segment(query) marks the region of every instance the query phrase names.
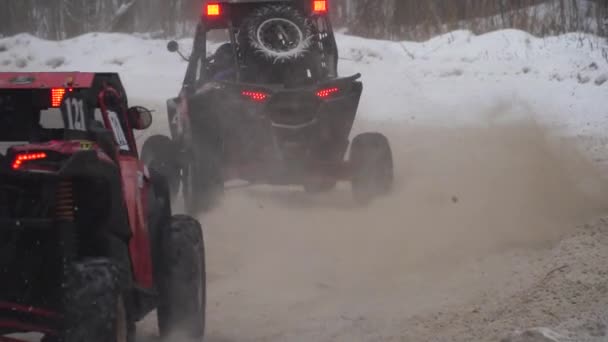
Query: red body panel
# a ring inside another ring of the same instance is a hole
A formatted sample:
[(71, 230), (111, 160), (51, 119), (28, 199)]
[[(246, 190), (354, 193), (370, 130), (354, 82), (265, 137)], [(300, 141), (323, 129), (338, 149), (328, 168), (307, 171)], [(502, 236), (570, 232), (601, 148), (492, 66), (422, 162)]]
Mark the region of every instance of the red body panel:
[(122, 173), (123, 191), (126, 204), (127, 202), (129, 220), (132, 232), (132, 236), (129, 246), (132, 263), (134, 277), (137, 284), (141, 287), (148, 288), (152, 288), (154, 284), (150, 244), (150, 240), (147, 221), (147, 199), (148, 183), (144, 168), (137, 158), (129, 156), (120, 156), (119, 161)]
[[(144, 288), (152, 288), (154, 285), (151, 249), (147, 218), (147, 200), (148, 182), (147, 173), (144, 164), (138, 159), (135, 139), (132, 130), (128, 125), (128, 120), (125, 120), (127, 127), (123, 127), (124, 133), (129, 145), (130, 151), (119, 154), (118, 158), (121, 170), (124, 200), (127, 207), (132, 236), (129, 246), (134, 278), (137, 285)], [(106, 127), (111, 127), (106, 100), (112, 97), (120, 97), (119, 93), (112, 87), (108, 87), (98, 95), (98, 99)], [(121, 114), (126, 118), (127, 108), (120, 108)]]
[[(37, 89), (60, 88), (68, 87), (75, 88), (88, 88), (92, 86), (95, 75), (94, 73), (66, 72), (4, 72), (0, 74), (0, 89)], [(68, 85), (68, 80), (72, 80), (72, 84)]]

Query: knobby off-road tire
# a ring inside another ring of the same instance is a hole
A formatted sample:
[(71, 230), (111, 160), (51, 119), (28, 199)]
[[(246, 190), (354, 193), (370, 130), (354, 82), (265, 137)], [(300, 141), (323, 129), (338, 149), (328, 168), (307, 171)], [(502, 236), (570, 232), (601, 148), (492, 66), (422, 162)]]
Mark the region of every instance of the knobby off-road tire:
[(224, 182), (222, 174), (221, 162), (218, 153), (210, 146), (203, 142), (191, 146), (192, 150), (191, 157), (183, 171), (183, 186), (182, 190), (187, 214), (194, 216), (211, 210), (219, 204), (224, 194)]
[(244, 46), (251, 51), (251, 56), (260, 61), (269, 61), (275, 63), (281, 63), (295, 60), (301, 57), (308, 51), (312, 44), (312, 27), (305, 16), (297, 9), (288, 5), (268, 5), (253, 11), (243, 23), (239, 35), (240, 46)]
[(134, 326), (129, 322), (125, 299), (130, 283), (130, 272), (113, 261), (106, 258), (95, 258), (72, 264), (67, 270), (64, 284), (65, 298), (65, 317), (66, 327), (61, 340), (65, 342), (133, 342), (135, 333)]
[(365, 205), (371, 202), (375, 197), (387, 194), (391, 191), (394, 181), (393, 158), (391, 149), (387, 138), (383, 135), (379, 133), (363, 133), (354, 138), (351, 146), (350, 157), (350, 161), (353, 171), (352, 180), (352, 189), (354, 198), (357, 203)]
[(206, 273), (204, 240), (201, 225), (193, 218), (183, 215), (174, 215), (171, 220), (171, 224), (164, 239), (163, 253), (162, 276), (160, 287), (160, 302), (157, 312), (160, 335), (163, 339), (167, 339), (174, 334), (181, 340), (203, 341), (205, 329), (206, 291)]
[(154, 169), (163, 176), (166, 177), (170, 189), (171, 197), (175, 198), (179, 190), (181, 175), (181, 171), (177, 156), (178, 152), (174, 143), (169, 137), (161, 135), (153, 135), (146, 140), (142, 148), (141, 159), (150, 169)]

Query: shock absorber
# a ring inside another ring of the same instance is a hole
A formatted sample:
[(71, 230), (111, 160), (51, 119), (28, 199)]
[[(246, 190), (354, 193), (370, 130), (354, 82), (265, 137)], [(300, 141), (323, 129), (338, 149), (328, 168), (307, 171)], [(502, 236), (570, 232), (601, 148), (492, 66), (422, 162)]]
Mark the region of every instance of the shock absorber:
[(57, 247), (61, 256), (61, 260), (64, 276), (61, 282), (64, 283), (66, 272), (78, 253), (78, 237), (74, 226), (75, 218), (76, 204), (74, 198), (74, 182), (70, 179), (63, 179), (57, 184), (54, 213), (57, 224)]
[(74, 222), (75, 218), (75, 207), (73, 191), (73, 183), (71, 180), (67, 179), (59, 182), (56, 194), (55, 217), (58, 220), (70, 222)]

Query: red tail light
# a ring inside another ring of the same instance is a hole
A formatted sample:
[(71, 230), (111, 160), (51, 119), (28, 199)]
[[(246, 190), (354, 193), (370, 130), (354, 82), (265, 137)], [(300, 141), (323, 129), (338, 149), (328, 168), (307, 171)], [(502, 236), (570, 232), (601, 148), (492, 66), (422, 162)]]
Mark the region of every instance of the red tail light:
[(327, 0), (313, 0), (313, 12), (319, 14), (323, 14), (328, 12), (328, 7)]
[(319, 90), (316, 95), (320, 98), (324, 99), (327, 98), (336, 93), (339, 91), (339, 88), (335, 87), (331, 88), (330, 88)]
[(264, 101), (268, 98), (268, 94), (262, 92), (250, 91), (244, 91), (243, 90), (242, 95), (248, 97), (254, 101), (258, 102), (262, 102)]
[(19, 169), (25, 161), (26, 162), (36, 160), (44, 159), (47, 158), (47, 154), (43, 152), (39, 152), (35, 153), (21, 153), (16, 156), (11, 167), (15, 170)]
[(66, 92), (66, 89), (62, 88), (52, 88), (51, 91), (51, 106), (54, 108), (60, 107), (61, 103)]
[(222, 10), (220, 4), (216, 3), (210, 3), (212, 4), (207, 4), (205, 7), (205, 16), (210, 17), (216, 17), (221, 15)]

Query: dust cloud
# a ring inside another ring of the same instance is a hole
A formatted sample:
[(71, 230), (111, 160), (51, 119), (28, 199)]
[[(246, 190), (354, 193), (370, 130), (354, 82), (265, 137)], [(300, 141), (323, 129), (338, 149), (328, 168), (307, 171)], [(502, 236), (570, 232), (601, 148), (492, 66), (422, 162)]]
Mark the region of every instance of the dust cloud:
[(601, 213), (608, 205), (606, 183), (602, 177), (576, 148), (556, 138), (529, 119), (521, 118), (499, 123), (490, 120), (474, 126), (444, 127), (395, 122), (378, 123), (358, 122), (355, 132), (373, 130), (385, 133), (391, 141), (396, 165), (396, 185), (392, 194), (366, 207), (358, 207), (352, 202), (349, 184), (342, 184), (333, 192), (317, 195), (306, 194), (298, 187), (282, 188), (261, 186), (236, 190), (228, 193), (221, 207), (200, 219), (205, 227), (208, 271), (208, 341), (339, 341), (370, 340), (379, 333), (399, 335), (399, 321), (413, 315), (465, 302), (483, 294), (509, 291), (509, 280), (517, 262), (499, 256), (517, 250), (533, 259), (535, 251), (548, 248), (578, 224)]

